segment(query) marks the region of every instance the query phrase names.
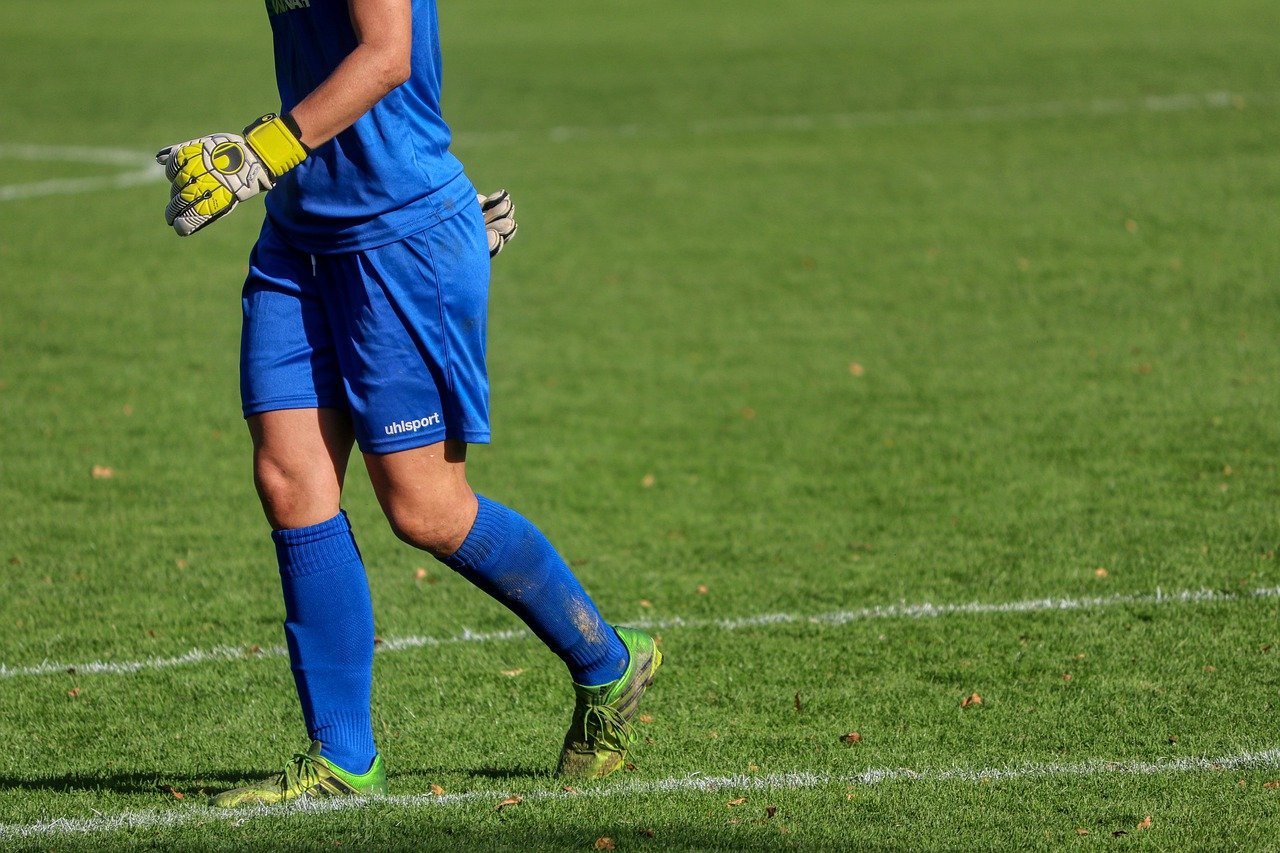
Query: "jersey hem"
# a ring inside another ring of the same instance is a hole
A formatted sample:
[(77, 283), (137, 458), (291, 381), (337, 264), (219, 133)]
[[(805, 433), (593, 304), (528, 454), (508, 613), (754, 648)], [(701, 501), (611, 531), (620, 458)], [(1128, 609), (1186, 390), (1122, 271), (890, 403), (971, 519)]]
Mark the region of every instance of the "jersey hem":
[(461, 171), (437, 190), (403, 208), (378, 215), (354, 225), (336, 227), (333, 221), (319, 223), (316, 228), (301, 229), (277, 215), (267, 206), (266, 215), (285, 241), (299, 251), (317, 255), (366, 251), (393, 243), (425, 230), (454, 216), (466, 204), (475, 202), (476, 192), (465, 172)]

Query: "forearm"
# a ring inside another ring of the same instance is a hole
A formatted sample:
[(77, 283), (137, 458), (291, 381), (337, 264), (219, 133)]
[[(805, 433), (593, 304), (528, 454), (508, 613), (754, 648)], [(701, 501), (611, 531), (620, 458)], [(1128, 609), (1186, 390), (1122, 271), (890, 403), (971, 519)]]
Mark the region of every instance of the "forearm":
[(375, 47), (361, 45), (356, 48), (321, 85), (299, 103), (290, 113), (300, 128), (302, 144), (313, 150), (346, 129), (367, 112), (388, 93), (408, 79), (409, 68), (407, 57), (401, 66), (392, 55)]
[(350, 14), (358, 45), (319, 86), (290, 111), (301, 131), (301, 140), (310, 150), (320, 146), (353, 124), (387, 94), (408, 79), (411, 73), (412, 9), (410, 0), (349, 0)]

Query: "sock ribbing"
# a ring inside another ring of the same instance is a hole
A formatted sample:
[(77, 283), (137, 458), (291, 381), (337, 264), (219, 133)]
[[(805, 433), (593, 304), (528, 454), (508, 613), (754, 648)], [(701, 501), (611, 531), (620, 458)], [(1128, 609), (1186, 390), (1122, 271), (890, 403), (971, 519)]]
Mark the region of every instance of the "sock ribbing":
[(620, 677), (628, 662), (628, 652), (554, 547), (532, 523), (511, 509), (478, 495), (479, 507), (475, 523), (457, 553), (440, 560), (512, 610), (565, 662), (575, 683), (589, 685), (608, 683)]
[(321, 755), (345, 770), (362, 774), (371, 764), (376, 754), (372, 730), (370, 704), (374, 631), (372, 607), (365, 570), (345, 512), (311, 527), (273, 531), (272, 537), (275, 542), (286, 609), (285, 631), (295, 683), (309, 736), (322, 743)]

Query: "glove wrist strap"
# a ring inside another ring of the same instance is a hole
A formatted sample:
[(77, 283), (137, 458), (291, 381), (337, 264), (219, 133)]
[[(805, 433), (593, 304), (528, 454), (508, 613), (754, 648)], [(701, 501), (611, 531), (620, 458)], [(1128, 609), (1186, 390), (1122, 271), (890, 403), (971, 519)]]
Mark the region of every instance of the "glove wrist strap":
[(300, 140), (301, 132), (296, 122), (291, 115), (278, 116), (270, 113), (261, 117), (244, 129), (244, 137), (246, 142), (270, 173), (273, 181), (302, 162), (310, 152)]

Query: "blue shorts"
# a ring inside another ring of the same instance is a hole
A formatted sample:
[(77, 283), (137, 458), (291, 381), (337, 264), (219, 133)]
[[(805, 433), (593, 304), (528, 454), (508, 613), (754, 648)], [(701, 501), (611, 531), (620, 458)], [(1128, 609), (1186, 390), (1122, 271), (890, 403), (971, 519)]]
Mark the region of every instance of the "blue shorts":
[(280, 409), (339, 408), (349, 410), (360, 450), (381, 454), (428, 445), (449, 438), (478, 444), (489, 442), (489, 389), (485, 360), (487, 305), (490, 265), (480, 205), (467, 205), (453, 215), (406, 239), (365, 251), (312, 256), (288, 246), (267, 219), (252, 253), (243, 295), (244, 317), (241, 352), (241, 390), (244, 416)]

